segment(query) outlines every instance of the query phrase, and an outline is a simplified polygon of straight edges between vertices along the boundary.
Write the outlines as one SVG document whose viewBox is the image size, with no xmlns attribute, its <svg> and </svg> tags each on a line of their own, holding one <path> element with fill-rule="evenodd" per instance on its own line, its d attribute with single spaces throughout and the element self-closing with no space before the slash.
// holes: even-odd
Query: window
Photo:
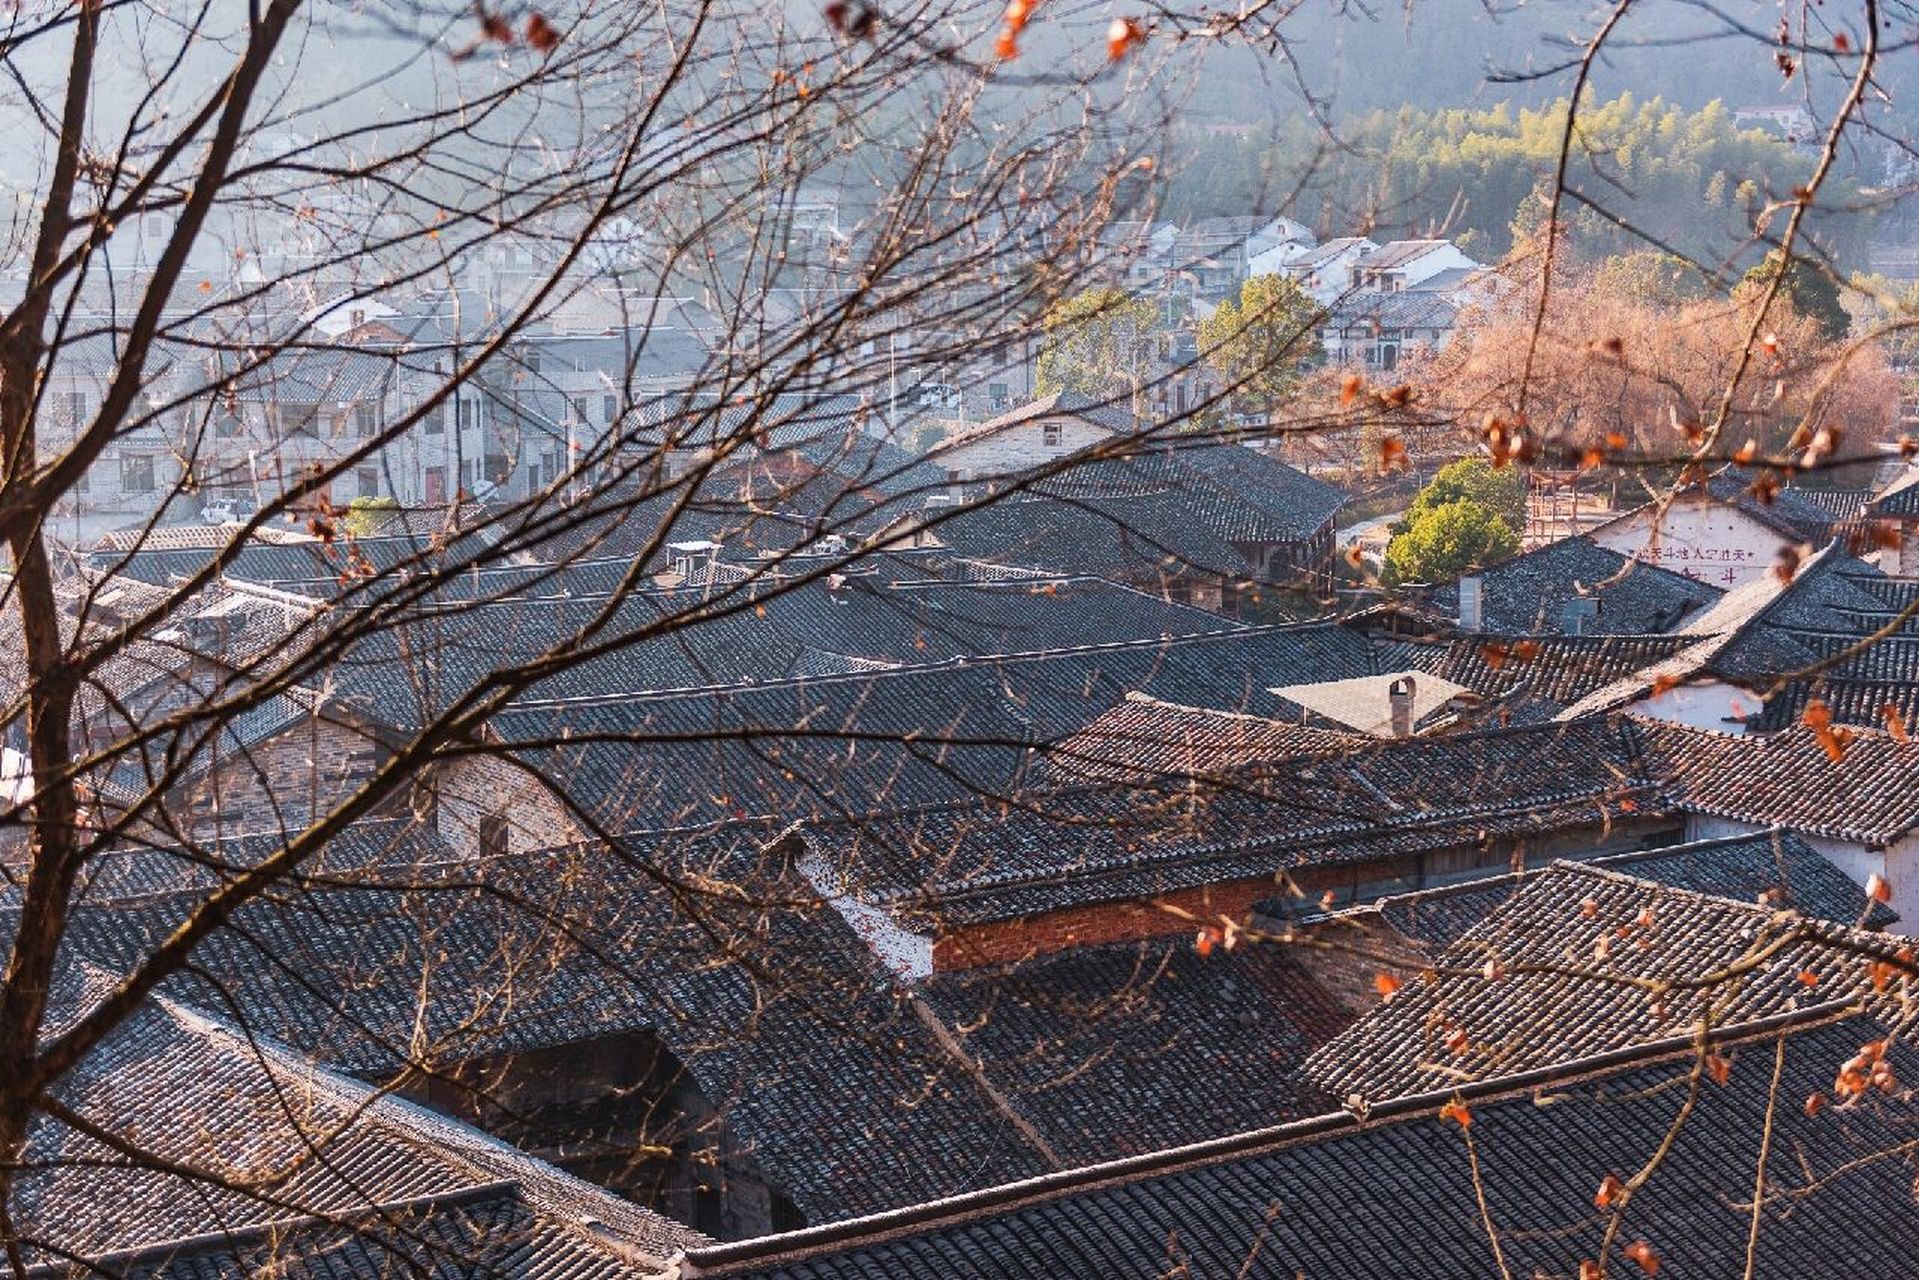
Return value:
<svg viewBox="0 0 1919 1280">
<path fill-rule="evenodd" d="M 83 422 L 89 415 L 89 397 L 85 391 L 70 391 L 65 394 L 66 408 L 71 421 L 76 424 Z"/>
<path fill-rule="evenodd" d="M 619 417 L 619 401 L 617 396 L 610 394 L 603 396 L 602 406 L 604 423 L 611 424 Z"/>
<path fill-rule="evenodd" d="M 572 413 L 575 421 L 583 424 L 588 421 L 587 408 L 587 400 L 584 396 L 572 398 Z"/>
<path fill-rule="evenodd" d="M 366 323 L 366 313 L 364 309 L 356 308 L 350 310 L 349 315 L 350 326 L 357 329 Z"/>
<path fill-rule="evenodd" d="M 289 403 L 280 407 L 282 435 L 312 434 L 319 418 L 319 405 L 311 403 Z"/>
<path fill-rule="evenodd" d="M 482 857 L 492 857 L 501 856 L 509 852 L 509 828 L 504 813 L 495 812 L 480 818 L 477 831 L 477 853 Z"/>
<path fill-rule="evenodd" d="M 425 501 L 430 505 L 436 505 L 444 502 L 446 497 L 446 473 L 444 467 L 429 467 L 425 473 Z"/>
<path fill-rule="evenodd" d="M 426 433 L 430 435 L 440 435 L 444 433 L 446 419 L 447 407 L 444 402 L 427 412 L 423 420 Z"/>
<path fill-rule="evenodd" d="M 223 411 L 216 415 L 214 422 L 214 430 L 216 437 L 226 439 L 236 438 L 242 434 L 243 422 L 238 414 L 230 411 Z"/>
<path fill-rule="evenodd" d="M 1046 422 L 1042 428 L 1043 445 L 1048 448 L 1061 446 L 1062 438 L 1062 429 L 1061 424 L 1054 422 Z"/>
<path fill-rule="evenodd" d="M 463 397 L 457 400 L 457 427 L 464 432 L 472 424 L 475 417 L 474 406 L 471 400 Z"/>
<path fill-rule="evenodd" d="M 376 466 L 363 466 L 356 468 L 355 472 L 358 496 L 371 498 L 379 495 L 379 472 Z"/>
<path fill-rule="evenodd" d="M 151 493 L 155 487 L 154 458 L 149 455 L 126 455 L 121 458 L 121 490 L 127 493 Z"/>
<path fill-rule="evenodd" d="M 366 404 L 356 404 L 353 410 L 354 427 L 356 436 L 363 438 L 369 438 L 375 434 L 376 416 L 374 406 Z"/>
</svg>

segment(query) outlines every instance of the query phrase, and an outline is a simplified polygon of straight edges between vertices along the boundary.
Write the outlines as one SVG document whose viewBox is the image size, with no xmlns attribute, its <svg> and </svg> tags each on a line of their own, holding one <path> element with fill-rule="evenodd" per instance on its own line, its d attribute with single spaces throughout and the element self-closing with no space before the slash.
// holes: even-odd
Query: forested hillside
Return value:
<svg viewBox="0 0 1919 1280">
<path fill-rule="evenodd" d="M 1557 165 L 1567 104 L 1564 98 L 1537 108 L 1510 106 L 1426 110 L 1411 106 L 1366 113 L 1338 130 L 1345 149 L 1328 149 L 1320 132 L 1303 120 L 1238 134 L 1222 131 L 1195 142 L 1187 178 L 1166 210 L 1172 216 L 1200 216 L 1288 203 L 1291 215 L 1329 235 L 1372 229 L 1387 235 L 1445 234 L 1483 261 L 1498 258 L 1542 219 L 1543 206 L 1535 194 Z M 1775 133 L 1738 125 L 1727 105 L 1714 100 L 1693 111 L 1666 99 L 1623 95 L 1582 108 L 1579 141 L 1570 159 L 1569 184 L 1605 211 L 1574 203 L 1563 210 L 1580 250 L 1598 255 L 1647 247 L 1647 236 L 1713 266 L 1749 255 L 1753 219 L 1804 181 L 1815 159 L 1812 149 L 1787 143 Z M 1865 214 L 1824 214 L 1815 225 L 1822 245 L 1842 258 L 1858 250 L 1869 219 Z M 1284 193 L 1264 175 L 1300 172 L 1319 157 L 1311 181 Z M 1854 167 L 1855 182 L 1872 176 Z"/>
</svg>

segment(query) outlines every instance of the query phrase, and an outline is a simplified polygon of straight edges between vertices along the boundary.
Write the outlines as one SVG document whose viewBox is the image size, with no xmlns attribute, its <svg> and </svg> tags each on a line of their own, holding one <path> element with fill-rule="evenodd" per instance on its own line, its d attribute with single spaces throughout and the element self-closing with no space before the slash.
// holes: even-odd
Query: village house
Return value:
<svg viewBox="0 0 1919 1280">
<path fill-rule="evenodd" d="M 1318 730 L 1273 759 L 1149 777 L 1136 765 L 1129 780 L 1050 789 L 1008 814 L 996 804 L 962 803 L 908 810 L 855 823 L 817 823 L 802 830 L 801 870 L 896 972 L 909 978 L 1019 960 L 1075 947 L 1160 937 L 1245 919 L 1280 879 L 1303 908 L 1345 905 L 1454 879 L 1482 876 L 1577 850 L 1579 856 L 1679 841 L 1684 823 L 1643 768 L 1633 734 L 1592 722 L 1331 747 Z M 1103 756 L 1108 777 L 1126 738 L 1110 718 L 1084 747 L 1069 735 L 1055 748 L 1066 761 Z M 1166 759 L 1151 741 L 1158 712 L 1151 703 L 1129 702 L 1125 709 L 1149 758 Z M 1441 796 L 1434 788 L 1453 783 L 1458 794 Z"/>
<path fill-rule="evenodd" d="M 1134 417 L 1127 405 L 1096 401 L 1068 389 L 1033 400 L 944 440 L 926 455 L 928 461 L 944 470 L 949 480 L 959 483 L 1010 478 L 1110 441 L 1129 439 L 1136 430 Z"/>
<path fill-rule="evenodd" d="M 1361 365 L 1384 372 L 1396 368 L 1402 359 L 1416 350 L 1437 351 L 1449 340 L 1461 310 L 1486 292 L 1477 282 L 1484 268 L 1447 240 L 1394 241 L 1371 249 L 1356 244 L 1343 258 L 1345 276 L 1337 292 L 1323 298 L 1329 312 L 1319 337 L 1329 363 Z M 1311 269 L 1318 276 L 1343 263 L 1336 259 Z"/>
<path fill-rule="evenodd" d="M 1268 261 L 1264 265 L 1271 269 L 1262 273 L 1278 274 L 1299 284 L 1306 293 L 1322 306 L 1329 306 L 1352 289 L 1352 274 L 1357 264 L 1382 249 L 1378 243 L 1366 237 L 1341 237 L 1329 240 L 1279 261 Z"/>
<path fill-rule="evenodd" d="M 1284 217 L 1234 216 L 1200 219 L 1183 228 L 1171 246 L 1167 273 L 1186 285 L 1199 296 L 1213 298 L 1231 294 L 1253 273 L 1251 264 L 1258 259 L 1271 263 L 1291 252 L 1309 249 L 1317 240 L 1305 226 Z"/>
<path fill-rule="evenodd" d="M 1769 702 L 1782 701 L 1797 711 L 1812 691 L 1839 694 L 1857 684 L 1865 691 L 1919 679 L 1919 653 L 1904 636 L 1887 636 L 1882 644 L 1864 645 L 1869 636 L 1896 623 L 1899 607 L 1886 593 L 1902 594 L 1901 584 L 1847 554 L 1835 541 L 1802 563 L 1788 581 L 1783 574 L 1768 574 L 1731 589 L 1672 634 L 1689 642 L 1647 666 L 1597 688 L 1562 714 L 1567 719 L 1630 707 L 1636 715 L 1733 733 L 1762 726 Z M 1884 724 L 1883 703 L 1873 708 L 1874 724 Z M 1864 647 L 1858 657 L 1845 657 L 1854 646 Z"/>
<path fill-rule="evenodd" d="M 1878 875 L 1890 888 L 1890 907 L 1908 921 L 1919 912 L 1919 747 L 1884 732 L 1849 729 L 1838 760 L 1814 730 L 1802 725 L 1770 735 L 1740 735 L 1662 724 L 1647 728 L 1649 749 L 1662 760 L 1687 811 L 1687 837 L 1697 839 L 1784 827 L 1792 830 L 1861 885 Z"/>
</svg>

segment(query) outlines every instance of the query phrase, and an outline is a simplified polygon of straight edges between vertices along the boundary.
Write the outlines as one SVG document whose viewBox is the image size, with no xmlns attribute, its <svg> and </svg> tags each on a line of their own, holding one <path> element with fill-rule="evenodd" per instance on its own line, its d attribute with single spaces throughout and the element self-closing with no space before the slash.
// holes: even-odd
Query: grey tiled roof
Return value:
<svg viewBox="0 0 1919 1280">
<path fill-rule="evenodd" d="M 572 663 L 523 693 L 519 701 L 534 702 L 727 687 L 1020 653 L 1045 652 L 1245 630 L 1217 615 L 1173 604 L 1100 580 L 887 583 L 872 575 L 793 585 L 774 579 L 718 589 L 638 590 L 612 608 L 593 640 L 605 651 Z M 349 646 L 327 672 L 331 699 L 392 730 L 410 731 L 497 672 L 567 648 L 589 623 L 601 621 L 611 602 L 594 596 L 460 600 L 430 599 L 391 618 L 391 608 L 371 601 L 378 627 Z M 561 584 L 579 584 L 582 575 L 565 570 Z M 341 604 L 334 617 L 358 619 Z M 503 575 L 494 575 L 501 590 L 513 589 Z"/>
<path fill-rule="evenodd" d="M 1359 265 L 1369 269 L 1385 269 L 1399 267 L 1428 253 L 1449 245 L 1450 241 L 1443 239 L 1425 238 L 1388 241 L 1379 250 L 1366 256 Z"/>
<path fill-rule="evenodd" d="M 1183 706 L 1133 694 L 1080 729 L 1046 746 L 1048 773 L 1061 779 L 1148 780 L 1173 776 L 1203 776 L 1240 765 L 1310 755 L 1321 755 L 1365 745 L 1365 739 L 1357 735 L 1230 712 Z"/>
<path fill-rule="evenodd" d="M 236 1280 L 270 1274 L 296 1280 L 412 1274 L 440 1274 L 443 1270 L 481 1268 L 484 1275 L 577 1280 L 598 1276 L 650 1280 L 661 1264 L 620 1257 L 616 1246 L 599 1252 L 589 1230 L 541 1213 L 511 1185 L 482 1185 L 445 1194 L 425 1196 L 350 1214 L 281 1221 L 158 1244 L 91 1260 L 106 1273 L 144 1280 Z M 72 1274 L 55 1264 L 44 1269 L 47 1276 Z"/>
<path fill-rule="evenodd" d="M 1871 500 L 1869 507 L 1870 514 L 1880 517 L 1907 520 L 1919 517 L 1919 469 L 1901 479 Z"/>
<path fill-rule="evenodd" d="M 1731 504 L 1746 514 L 1786 535 L 1817 545 L 1827 542 L 1842 523 L 1820 502 L 1808 499 L 1802 490 L 1789 486 L 1781 487 L 1768 498 L 1758 475 L 1752 471 L 1738 466 L 1728 466 L 1713 475 L 1705 485 L 1706 491 L 1720 501 Z"/>
<path fill-rule="evenodd" d="M 1810 728 L 1798 726 L 1770 735 L 1731 735 L 1661 722 L 1639 721 L 1653 767 L 1671 779 L 1674 796 L 1693 811 L 1759 824 L 1787 826 L 1804 833 L 1882 847 L 1894 843 L 1919 827 L 1919 743 L 1899 743 L 1887 733 L 1856 729 L 1840 760 L 1833 760 Z"/>
<path fill-rule="evenodd" d="M 1519 722 L 1548 718 L 1604 687 L 1674 655 L 1690 642 L 1690 637 L 1625 635 L 1545 636 L 1483 634 L 1439 643 L 1408 642 L 1384 646 L 1381 660 L 1432 673 L 1494 699 Z"/>
<path fill-rule="evenodd" d="M 1365 290 L 1347 294 L 1336 301 L 1331 309 L 1328 323 L 1342 327 L 1362 327 L 1373 325 L 1386 329 L 1449 329 L 1454 324 L 1459 308 L 1440 293 L 1422 290 L 1387 291 Z M 1368 259 L 1359 264 L 1364 267 L 1374 266 L 1374 260 Z"/>
<path fill-rule="evenodd" d="M 382 1259 L 387 1270 L 460 1241 L 488 1275 L 557 1279 L 644 1276 L 658 1264 L 640 1265 L 640 1252 L 658 1260 L 701 1237 L 467 1128 L 323 1070 L 284 1050 L 163 1000 L 141 1007 L 56 1087 L 59 1101 L 88 1121 L 157 1157 L 152 1164 L 129 1163 L 85 1131 L 45 1115 L 32 1128 L 25 1172 L 13 1186 L 8 1207 L 29 1259 L 46 1263 L 50 1274 L 71 1274 L 51 1256 L 60 1253 L 109 1259 L 109 1273 L 190 1277 L 236 1273 L 272 1252 L 310 1275 L 343 1258 Z M 343 1215 L 361 1225 L 363 1238 L 348 1245 L 335 1221 Z M 76 1001 L 86 979 L 75 976 L 63 991 Z M 588 1218 L 605 1224 L 605 1239 L 585 1228 Z"/>
<path fill-rule="evenodd" d="M 770 1180 L 815 1223 L 943 1195 L 1051 1167 L 979 1094 L 971 1076 L 902 1001 L 867 945 L 764 850 L 775 832 L 740 829 L 715 838 L 660 838 L 419 865 L 396 856 L 244 906 L 195 951 L 195 969 L 166 983 L 168 997 L 200 1009 L 216 1009 L 362 1080 L 387 1081 L 409 1063 L 433 1066 L 649 1032 Z M 119 973 L 182 920 L 201 897 L 188 890 L 120 900 L 97 892 L 75 916 L 70 937 L 75 953 Z M 666 1138 L 691 1136 L 699 1121 L 681 1118 Z"/>
<path fill-rule="evenodd" d="M 1647 635 L 1675 630 L 1682 618 L 1721 597 L 1718 589 L 1650 564 L 1638 563 L 1583 536 L 1558 540 L 1480 571 L 1483 631 L 1532 635 L 1564 631 L 1565 606 L 1577 599 L 1597 600 L 1597 612 L 1585 622 L 1586 633 Z M 1448 583 L 1426 594 L 1427 603 L 1451 617 L 1458 617 L 1458 583 Z"/>
<path fill-rule="evenodd" d="M 1918 1236 L 1909 1211 L 1909 1168 L 1881 1154 L 1904 1142 L 1916 1117 L 1905 1093 L 1808 1117 L 1800 1100 L 1831 1088 L 1836 1067 L 1887 1030 L 1873 1017 L 1821 1010 L 1783 1027 L 1761 1023 L 1731 1033 L 1716 1046 L 1731 1064 L 1725 1085 L 1705 1084 L 1682 1125 L 1673 1122 L 1698 1056 L 1687 1041 L 1464 1088 L 1479 1178 L 1457 1124 L 1440 1117 L 1446 1094 L 1375 1107 L 1365 1120 L 1341 1114 L 1031 1182 L 847 1227 L 693 1250 L 680 1273 L 689 1280 L 754 1277 L 763 1280 L 915 1280 L 964 1275 L 979 1280 L 1102 1280 L 1173 1275 L 1356 1280 L 1403 1274 L 1469 1278 L 1501 1274 L 1483 1223 L 1496 1224 L 1507 1274 L 1568 1276 L 1602 1253 L 1609 1223 L 1594 1207 L 1595 1190 L 1608 1173 L 1625 1178 L 1644 1165 L 1668 1130 L 1675 1136 L 1654 1177 L 1631 1199 L 1608 1261 L 1609 1275 L 1642 1274 L 1625 1251 L 1643 1238 L 1662 1259 L 1660 1274 L 1685 1280 L 1741 1273 L 1753 1216 L 1747 1203 L 1767 1131 L 1767 1185 L 1793 1192 L 1764 1201 L 1754 1275 L 1762 1280 L 1840 1280 L 1902 1272 Z M 1765 1125 L 1776 1043 L 1784 1052 L 1775 1123 Z M 1903 1041 L 1888 1050 L 1901 1080 L 1919 1065 Z"/>
<path fill-rule="evenodd" d="M 1887 727 L 1888 707 L 1910 731 L 1919 727 L 1919 682 L 1909 679 L 1889 681 L 1815 679 L 1791 682 L 1767 699 L 1752 728 L 1765 733 L 1789 730 L 1802 723 L 1806 707 L 1815 698 L 1825 704 L 1836 725 L 1881 729 Z"/>
<path fill-rule="evenodd" d="M 1249 945 L 1199 954 L 1188 934 L 1177 940 L 1081 947 L 1003 967 L 936 974 L 915 988 L 1009 1101 L 1070 1167 L 1257 1128 L 1326 1109 L 1329 1102 L 1299 1083 L 1296 1070 L 1308 1052 L 1347 1025 L 1348 1014 L 1284 948 Z"/>
<path fill-rule="evenodd" d="M 390 574 L 405 568 L 424 568 L 471 557 L 478 546 L 456 542 L 448 549 L 435 535 L 420 533 L 352 539 L 352 543 L 312 541 L 277 543 L 249 541 L 236 545 L 144 548 L 137 550 L 102 550 L 91 553 L 85 562 L 91 571 L 162 585 L 197 574 L 211 562 L 217 562 L 219 575 L 264 585 L 333 583 L 335 591 L 352 577 L 351 559 L 360 557 L 376 571 Z"/>
<path fill-rule="evenodd" d="M 1434 963 L 1432 980 L 1409 978 L 1395 996 L 1315 1052 L 1303 1071 L 1308 1080 L 1335 1097 L 1377 1101 L 1452 1087 L 1460 1082 L 1518 1073 L 1684 1035 L 1704 1016 L 1721 1025 L 1788 1013 L 1824 1001 L 1858 998 L 1870 990 L 1862 947 L 1891 956 L 1898 940 L 1804 917 L 1774 906 L 1714 897 L 1584 863 L 1560 862 L 1527 878 L 1516 892 L 1444 950 Z M 1746 958 L 1754 965 L 1735 981 L 1685 985 Z M 1682 984 L 1660 994 L 1644 984 L 1673 980 Z"/>
<path fill-rule="evenodd" d="M 939 518 L 931 533 L 961 555 L 1000 563 L 1132 580 L 1191 572 L 1234 579 L 1266 580 L 1265 570 L 1243 547 L 1308 541 L 1325 530 L 1347 497 L 1342 491 L 1243 445 L 1198 440 L 1151 446 L 1135 454 L 1087 461 L 989 502 Z"/>
<path fill-rule="evenodd" d="M 1312 675 L 1369 673 L 1371 654 L 1364 641 L 1341 627 L 1314 626 L 1242 630 L 1029 656 L 953 661 L 937 665 L 681 694 L 528 705 L 503 711 L 491 721 L 505 743 L 550 743 L 565 734 L 574 740 L 564 748 L 529 747 L 529 758 L 559 769 L 573 799 L 626 829 L 673 827 L 759 816 L 790 820 L 856 815 L 938 804 L 977 794 L 1007 795 L 1039 761 L 1034 749 L 1079 728 L 1135 691 L 1184 703 L 1231 710 L 1271 708 L 1264 682 Z M 661 788 L 642 781 L 656 776 L 684 779 L 685 787 Z"/>
<path fill-rule="evenodd" d="M 845 891 L 913 918 L 960 925 L 1103 901 L 1144 898 L 1176 889 L 1272 876 L 1277 869 L 1367 861 L 1430 850 L 1480 846 L 1487 838 L 1599 826 L 1631 812 L 1648 818 L 1669 808 L 1659 790 L 1641 769 L 1631 729 L 1590 722 L 1391 741 L 1319 756 L 1227 769 L 1197 782 L 1187 777 L 1027 792 L 1016 804 L 984 800 L 809 827 L 805 837 L 846 878 Z"/>
</svg>

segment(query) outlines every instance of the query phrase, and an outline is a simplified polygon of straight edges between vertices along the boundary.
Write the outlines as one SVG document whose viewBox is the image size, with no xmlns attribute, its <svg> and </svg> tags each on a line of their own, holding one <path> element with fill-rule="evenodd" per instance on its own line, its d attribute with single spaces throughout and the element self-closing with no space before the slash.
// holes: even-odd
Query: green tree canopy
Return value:
<svg viewBox="0 0 1919 1280">
<path fill-rule="evenodd" d="M 350 501 L 344 526 L 349 533 L 357 537 L 373 536 L 388 514 L 399 509 L 398 500 L 390 496 L 359 496 Z"/>
<path fill-rule="evenodd" d="M 1236 297 L 1225 300 L 1199 325 L 1198 338 L 1204 357 L 1217 374 L 1247 400 L 1265 407 L 1289 394 L 1297 384 L 1302 363 L 1320 352 L 1316 323 L 1322 309 L 1295 281 L 1276 275 L 1262 275 L 1245 280 Z"/>
<path fill-rule="evenodd" d="M 1513 555 L 1520 546 L 1519 537 L 1495 508 L 1470 498 L 1461 498 L 1411 512 L 1405 528 L 1391 539 L 1385 555 L 1386 576 L 1390 582 L 1432 582 L 1450 579 L 1474 567 L 1483 568 Z"/>
<path fill-rule="evenodd" d="M 1494 468 L 1485 458 L 1465 458 L 1447 465 L 1416 495 L 1408 511 L 1407 524 L 1425 512 L 1462 500 L 1468 500 L 1491 509 L 1515 535 L 1523 531 L 1527 515 L 1527 495 L 1525 479 L 1516 467 Z"/>
<path fill-rule="evenodd" d="M 1822 336 L 1831 342 L 1845 338 L 1850 328 L 1851 317 L 1844 304 L 1838 282 L 1822 264 L 1795 256 L 1786 272 L 1782 291 L 1795 311 L 1817 323 Z M 1782 259 L 1781 251 L 1775 250 L 1748 272 L 1743 283 L 1747 287 L 1763 287 L 1778 274 Z"/>
<path fill-rule="evenodd" d="M 1133 393 L 1137 381 L 1149 374 L 1148 364 L 1156 338 L 1158 310 L 1152 301 L 1135 298 L 1119 288 L 1106 287 L 1089 290 L 1056 303 L 1047 313 L 1041 347 L 1037 359 L 1036 391 L 1042 396 L 1069 389 L 1099 400 L 1110 400 Z"/>
</svg>

